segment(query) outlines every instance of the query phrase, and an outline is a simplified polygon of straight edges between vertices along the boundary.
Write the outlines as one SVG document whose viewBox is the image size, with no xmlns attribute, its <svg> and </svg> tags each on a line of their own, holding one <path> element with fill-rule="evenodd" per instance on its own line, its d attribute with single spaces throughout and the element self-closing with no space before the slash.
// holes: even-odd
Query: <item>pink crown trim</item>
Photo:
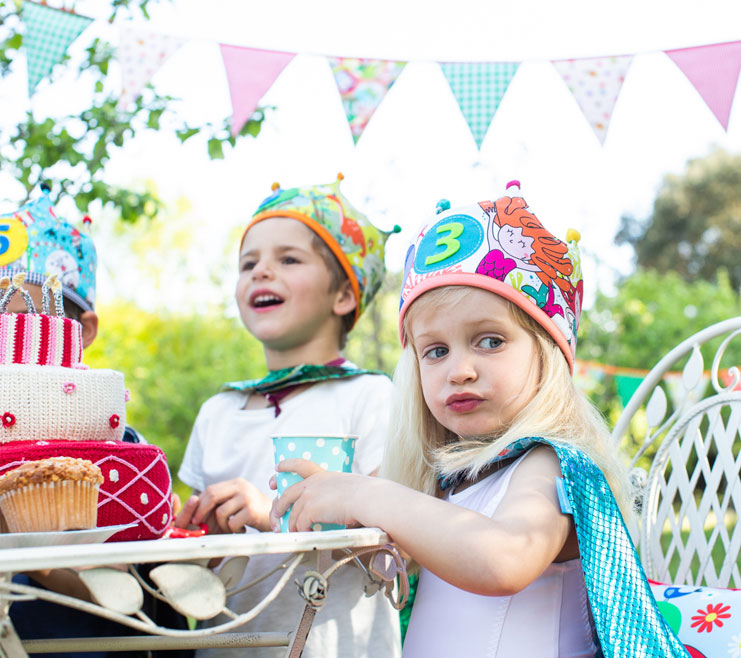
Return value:
<svg viewBox="0 0 741 658">
<path fill-rule="evenodd" d="M 22 364 L 27 365 L 44 365 L 70 367 L 79 367 L 82 359 L 82 328 L 79 322 L 67 318 L 31 313 L 27 314 L 0 314 L 0 365 Z"/>
</svg>

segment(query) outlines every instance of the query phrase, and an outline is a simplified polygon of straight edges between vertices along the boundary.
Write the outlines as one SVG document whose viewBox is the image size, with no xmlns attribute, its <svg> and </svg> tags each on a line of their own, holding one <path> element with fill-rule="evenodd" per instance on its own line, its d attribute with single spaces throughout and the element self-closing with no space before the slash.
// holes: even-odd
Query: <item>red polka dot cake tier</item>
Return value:
<svg viewBox="0 0 741 658">
<path fill-rule="evenodd" d="M 64 317 L 60 284 L 52 276 L 43 286 L 43 309 L 38 314 L 29 294 L 23 287 L 24 278 L 22 274 L 11 279 L 0 279 L 0 476 L 28 462 L 53 457 L 66 457 L 89 460 L 101 469 L 103 481 L 100 486 L 97 508 L 98 527 L 134 523 L 138 524 L 114 535 L 109 541 L 158 538 L 163 535 L 171 520 L 171 479 L 164 452 L 152 445 L 123 442 L 128 397 L 123 374 L 113 370 L 89 368 L 82 363 L 82 327 L 77 321 Z M 6 311 L 10 298 L 15 294 L 23 295 L 29 313 L 10 313 Z M 58 315 L 49 314 L 52 296 Z"/>
</svg>

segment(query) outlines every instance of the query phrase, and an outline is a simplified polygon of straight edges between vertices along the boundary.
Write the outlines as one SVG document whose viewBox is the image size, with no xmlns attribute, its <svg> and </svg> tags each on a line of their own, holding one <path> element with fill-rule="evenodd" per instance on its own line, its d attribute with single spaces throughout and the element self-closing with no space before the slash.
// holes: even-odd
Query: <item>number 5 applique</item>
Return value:
<svg viewBox="0 0 741 658">
<path fill-rule="evenodd" d="M 0 266 L 5 266 L 19 259 L 25 251 L 28 244 L 28 235 L 25 227 L 22 222 L 14 218 L 0 218 Z"/>
</svg>

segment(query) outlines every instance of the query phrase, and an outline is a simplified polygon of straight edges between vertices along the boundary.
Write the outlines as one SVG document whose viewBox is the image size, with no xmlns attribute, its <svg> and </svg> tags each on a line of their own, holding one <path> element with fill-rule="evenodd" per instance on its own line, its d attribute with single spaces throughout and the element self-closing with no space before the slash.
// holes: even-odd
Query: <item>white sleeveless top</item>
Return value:
<svg viewBox="0 0 741 658">
<path fill-rule="evenodd" d="M 552 563 L 538 579 L 525 589 L 512 596 L 484 596 L 470 593 L 449 584 L 425 569 L 421 569 L 417 592 L 403 649 L 403 658 L 456 658 L 460 656 L 482 658 L 583 658 L 596 656 L 594 636 L 580 558 L 561 563 Z M 510 465 L 462 491 L 448 496 L 449 502 L 491 517 L 505 494 L 512 474 L 524 455 Z M 466 559 L 465 546 L 460 546 L 460 559 Z"/>
</svg>

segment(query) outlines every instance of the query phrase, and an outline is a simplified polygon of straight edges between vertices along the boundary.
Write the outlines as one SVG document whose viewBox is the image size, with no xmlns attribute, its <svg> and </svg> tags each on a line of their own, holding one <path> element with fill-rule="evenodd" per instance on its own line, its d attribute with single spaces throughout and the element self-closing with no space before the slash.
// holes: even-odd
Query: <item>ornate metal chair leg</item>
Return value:
<svg viewBox="0 0 741 658">
<path fill-rule="evenodd" d="M 18 636 L 15 631 L 10 619 L 6 616 L 0 620 L 0 658 L 28 658 L 28 655 L 24 649 Z"/>
<path fill-rule="evenodd" d="M 302 653 L 317 610 L 315 610 L 309 603 L 305 607 L 295 632 L 293 633 L 287 653 L 285 658 L 300 658 Z"/>
</svg>

